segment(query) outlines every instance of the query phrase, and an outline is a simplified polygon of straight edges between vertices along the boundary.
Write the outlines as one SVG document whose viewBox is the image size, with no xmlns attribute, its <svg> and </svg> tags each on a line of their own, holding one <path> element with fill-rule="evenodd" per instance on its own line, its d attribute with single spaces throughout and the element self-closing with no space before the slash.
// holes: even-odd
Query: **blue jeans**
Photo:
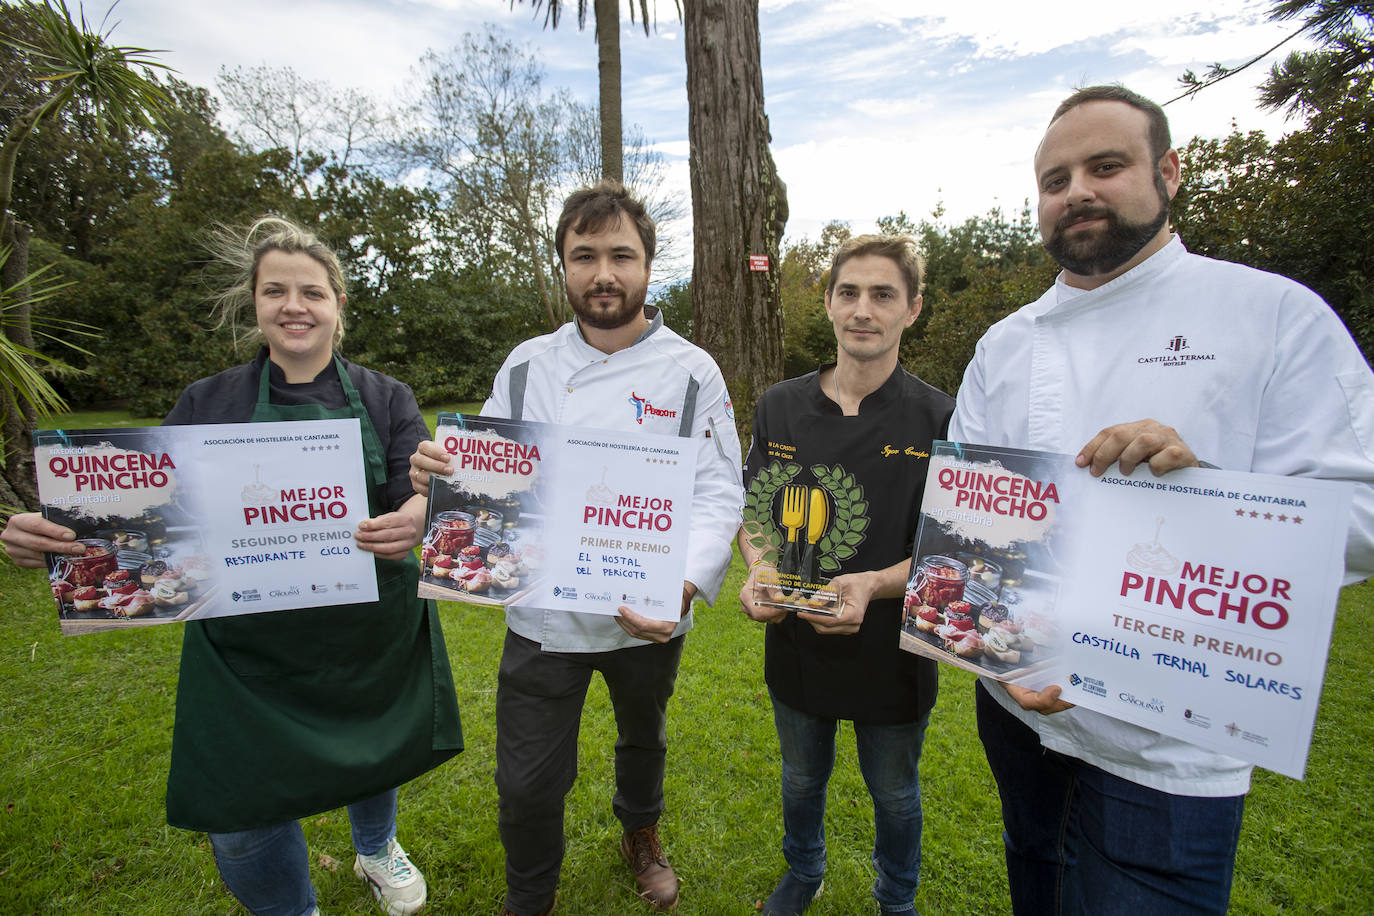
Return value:
<svg viewBox="0 0 1374 916">
<path fill-rule="evenodd" d="M 315 892 L 310 880 L 307 846 L 300 823 L 294 820 L 277 825 L 237 832 L 209 834 L 219 873 L 233 895 L 255 916 L 304 916 L 311 913 L 316 904 Z M 360 854 L 368 855 L 380 851 L 396 833 L 397 789 L 392 790 L 347 806 L 354 847 Z"/>
<path fill-rule="evenodd" d="M 1001 795 L 1006 859 L 1014 913 L 1020 916 L 1059 914 L 1106 916 L 1152 916 L 1156 914 L 1226 914 L 1245 797 L 1197 797 L 1168 794 L 1112 775 L 1084 761 L 1042 747 L 1037 734 L 1005 709 L 979 683 L 975 688 L 979 734 Z"/>
<path fill-rule="evenodd" d="M 928 715 L 917 722 L 889 725 L 853 723 L 860 769 L 874 805 L 875 841 L 872 859 L 878 873 L 873 892 L 885 913 L 914 913 L 914 897 L 919 881 L 922 815 L 918 766 L 924 733 L 928 723 Z M 816 716 L 794 709 L 772 696 L 775 722 L 782 751 L 783 853 L 790 869 L 804 881 L 819 882 L 827 865 L 824 826 L 827 782 L 834 766 L 837 719 Z"/>
</svg>

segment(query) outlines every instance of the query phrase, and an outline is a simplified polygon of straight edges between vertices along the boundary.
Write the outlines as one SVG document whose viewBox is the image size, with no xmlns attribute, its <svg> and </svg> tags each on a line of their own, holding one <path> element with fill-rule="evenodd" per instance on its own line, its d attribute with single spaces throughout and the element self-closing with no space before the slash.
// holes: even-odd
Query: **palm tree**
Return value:
<svg viewBox="0 0 1374 916">
<path fill-rule="evenodd" d="M 1283 60 L 1272 65 L 1269 75 L 1259 87 L 1260 106 L 1271 110 L 1286 109 L 1289 115 L 1320 110 L 1325 104 L 1336 102 L 1352 90 L 1359 79 L 1368 80 L 1374 72 L 1374 4 L 1367 0 L 1272 0 L 1268 19 L 1275 22 L 1302 19 L 1302 25 L 1271 47 L 1232 68 L 1214 62 L 1202 77 L 1188 69 L 1178 80 L 1184 91 L 1164 104 L 1178 101 L 1245 70 L 1268 57 L 1284 45 L 1304 34 L 1317 45 L 1312 51 L 1293 51 Z"/>
<path fill-rule="evenodd" d="M 692 0 L 684 10 L 681 0 L 674 2 L 684 23 L 693 214 L 693 337 L 722 367 L 736 407 L 736 421 L 743 441 L 748 439 L 754 404 L 768 386 L 782 378 L 783 359 L 781 298 L 777 271 L 781 241 L 788 214 L 785 185 L 779 177 L 769 147 L 771 139 L 764 107 L 757 0 Z M 594 0 L 600 58 L 603 176 L 621 179 L 621 147 L 618 0 Z M 546 27 L 556 27 L 567 0 L 529 0 L 537 13 L 543 7 Z M 767 255 L 770 270 L 759 272 L 743 269 L 750 255 Z M 648 35 L 648 0 L 628 0 L 633 20 L 637 3 Z M 585 27 L 588 0 L 578 0 L 578 27 Z"/>
<path fill-rule="evenodd" d="M 21 147 L 34 131 L 76 105 L 89 109 L 101 133 L 151 127 L 154 119 L 170 108 L 170 100 L 146 68 L 171 69 L 149 58 L 157 52 L 141 48 L 113 46 L 109 41 L 111 29 L 92 30 L 82 9 L 74 20 L 65 0 L 25 0 L 12 6 L 6 17 L 15 27 L 0 39 L 21 55 L 25 77 L 41 89 L 21 105 L 0 142 L 0 285 L 4 316 L 0 328 L 0 410 L 4 415 L 0 433 L 0 504 L 34 506 L 38 500 L 32 472 L 31 432 L 39 412 L 62 406 L 61 399 L 35 368 L 32 309 L 35 298 L 52 293 L 49 285 L 39 294 L 31 286 L 36 276 L 28 272 L 29 229 L 10 209 L 15 169 Z M 10 75 L 0 91 L 18 90 L 18 75 Z"/>
<path fill-rule="evenodd" d="M 600 130 L 602 158 L 602 177 L 623 181 L 623 140 L 618 0 L 577 0 L 578 28 L 583 30 L 589 5 L 593 9 L 598 50 Z M 545 14 L 544 23 L 546 28 L 557 28 L 567 0 L 529 0 L 536 14 L 543 8 Z M 646 37 L 650 35 L 649 0 L 638 0 L 639 12 Z M 636 12 L 636 0 L 627 0 L 633 24 Z M 675 0 L 680 19 L 682 14 L 680 0 Z"/>
</svg>

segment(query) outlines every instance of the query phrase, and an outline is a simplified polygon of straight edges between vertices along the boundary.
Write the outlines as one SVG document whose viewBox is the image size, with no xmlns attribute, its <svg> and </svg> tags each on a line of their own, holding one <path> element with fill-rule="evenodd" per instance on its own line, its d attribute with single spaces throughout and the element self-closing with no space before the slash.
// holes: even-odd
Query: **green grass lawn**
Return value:
<svg viewBox="0 0 1374 916">
<path fill-rule="evenodd" d="M 166 827 L 163 806 L 181 631 L 179 625 L 63 638 L 42 575 L 0 560 L 0 910 L 0 914 L 236 914 L 244 912 L 219 882 L 205 836 Z M 736 596 L 744 570 L 737 557 L 716 608 L 699 608 L 670 709 L 669 773 L 662 836 L 681 878 L 683 916 L 750 913 L 781 874 L 778 749 L 762 677 L 762 630 L 738 611 Z M 1374 652 L 1365 634 L 1374 611 L 1374 584 L 1344 590 L 1305 782 L 1257 770 L 1247 805 L 1232 902 L 1235 914 L 1367 913 L 1373 896 L 1374 729 L 1366 712 Z M 495 914 L 504 892 L 503 857 L 496 829 L 493 744 L 496 673 L 504 627 L 500 612 L 444 603 L 441 613 L 463 716 L 467 751 L 402 789 L 399 837 L 427 874 L 433 914 Z M 940 699 L 933 714 L 922 762 L 925 815 L 923 881 L 916 903 L 927 916 L 1009 914 L 997 796 L 974 729 L 972 677 L 942 666 Z M 618 825 L 611 811 L 613 723 L 604 687 L 596 681 L 582 721 L 579 781 L 569 797 L 560 915 L 647 914 L 617 853 Z M 858 773 L 851 730 L 845 728 L 830 789 L 827 827 L 830 856 L 825 893 L 809 911 L 817 916 L 870 912 L 872 821 L 867 794 Z M 352 875 L 347 815 L 333 810 L 305 821 L 321 908 L 328 915 L 375 913 L 370 895 Z M 51 426 L 129 425 L 128 416 L 77 414 Z M 445 406 L 472 413 L 479 404 Z"/>
<path fill-rule="evenodd" d="M 483 402 L 465 402 L 421 408 L 429 429 L 433 431 L 436 427 L 437 415 L 440 412 L 461 413 L 473 415 L 480 413 Z"/>
<path fill-rule="evenodd" d="M 113 427 L 140 426 L 155 426 L 161 423 L 161 417 L 134 417 L 127 410 L 116 409 L 86 410 L 63 414 L 54 414 L 40 419 L 37 426 L 43 429 L 91 429 Z"/>
<path fill-rule="evenodd" d="M 165 826 L 163 804 L 181 627 L 60 637 L 42 575 L 0 563 L 0 775 L 0 912 L 93 914 L 242 913 L 218 880 L 205 836 Z M 762 630 L 740 614 L 733 599 L 743 573 L 737 558 L 718 607 L 698 610 L 671 708 L 668 805 L 661 832 L 682 881 L 682 914 L 750 913 L 781 872 L 777 747 L 761 674 Z M 1234 913 L 1365 913 L 1374 888 L 1368 857 L 1374 841 L 1369 802 L 1374 790 L 1374 731 L 1366 714 L 1371 652 L 1364 634 L 1374 606 L 1374 586 L 1365 583 L 1344 592 L 1306 781 L 1299 782 L 1257 770 L 1238 859 Z M 445 604 L 441 612 L 463 713 L 467 751 L 403 789 L 399 836 L 428 874 L 433 913 L 496 913 L 503 893 L 502 855 L 495 824 L 493 704 L 503 625 L 500 613 Z M 925 817 L 923 881 L 917 903 L 927 915 L 1009 913 L 995 790 L 974 731 L 971 677 L 942 667 L 942 687 L 922 762 Z M 611 811 L 613 725 L 604 688 L 596 681 L 582 722 L 580 778 L 569 799 L 560 914 L 647 914 L 616 851 L 618 826 Z M 810 912 L 823 916 L 866 912 L 870 885 L 871 812 L 846 728 L 830 790 L 828 888 Z M 334 810 L 305 822 L 322 909 L 328 914 L 373 912 L 370 897 L 353 875 L 346 815 Z"/>
</svg>

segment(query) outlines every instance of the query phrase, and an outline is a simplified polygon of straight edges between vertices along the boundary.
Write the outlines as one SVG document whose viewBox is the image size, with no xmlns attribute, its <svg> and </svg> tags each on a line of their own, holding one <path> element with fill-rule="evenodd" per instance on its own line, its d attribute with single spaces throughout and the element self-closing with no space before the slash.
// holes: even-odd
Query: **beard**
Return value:
<svg viewBox="0 0 1374 916">
<path fill-rule="evenodd" d="M 569 302 L 578 318 L 585 325 L 600 330 L 613 330 L 624 326 L 642 314 L 647 296 L 647 288 L 630 293 L 618 285 L 605 284 L 592 287 L 579 296 L 568 290 Z M 618 305 L 604 306 L 592 302 L 593 297 L 609 293 L 621 295 L 621 301 Z"/>
<path fill-rule="evenodd" d="M 1062 268 L 1080 276 L 1092 276 L 1110 273 L 1129 261 L 1155 237 L 1168 220 L 1169 198 L 1162 177 L 1156 173 L 1155 183 L 1160 199 L 1159 210 L 1153 218 L 1142 222 L 1124 221 L 1115 210 L 1100 206 L 1081 208 L 1061 218 L 1044 244 L 1046 249 Z M 1070 240 L 1065 233 L 1068 223 L 1085 217 L 1106 219 L 1105 229 L 1089 238 Z"/>
</svg>

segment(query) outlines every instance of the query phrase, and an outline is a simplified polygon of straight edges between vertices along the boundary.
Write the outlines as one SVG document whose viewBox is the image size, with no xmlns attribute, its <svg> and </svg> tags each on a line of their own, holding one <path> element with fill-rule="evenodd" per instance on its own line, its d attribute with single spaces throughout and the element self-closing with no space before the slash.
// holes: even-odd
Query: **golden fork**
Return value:
<svg viewBox="0 0 1374 916">
<path fill-rule="evenodd" d="M 787 574 L 798 573 L 798 552 L 797 537 L 806 520 L 807 506 L 807 488 L 800 486 L 788 486 L 784 488 L 781 521 L 782 525 L 788 529 L 788 542 L 784 549 L 778 571 Z"/>
</svg>

